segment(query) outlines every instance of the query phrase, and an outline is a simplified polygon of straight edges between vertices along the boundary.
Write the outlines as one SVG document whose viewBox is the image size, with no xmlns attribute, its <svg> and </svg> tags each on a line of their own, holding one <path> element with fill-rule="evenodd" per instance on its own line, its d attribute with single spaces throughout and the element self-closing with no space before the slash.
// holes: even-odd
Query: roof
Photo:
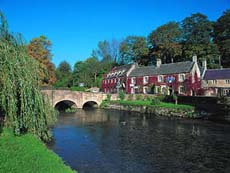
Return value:
<svg viewBox="0 0 230 173">
<path fill-rule="evenodd" d="M 180 62 L 167 64 L 163 64 L 159 67 L 153 66 L 148 66 L 135 68 L 131 73 L 130 76 L 136 77 L 141 76 L 159 75 L 174 74 L 182 73 L 186 73 L 191 72 L 192 68 L 194 64 L 195 63 L 190 61 L 186 61 L 184 62 Z"/>
<path fill-rule="evenodd" d="M 223 79 L 230 79 L 230 68 L 225 68 L 221 69 L 210 69 L 205 71 L 204 78 L 202 79 L 206 80 L 210 80 Z"/>
<path fill-rule="evenodd" d="M 113 78 L 125 76 L 128 71 L 129 71 L 133 64 L 127 64 L 129 65 L 115 66 L 106 76 L 105 74 L 105 78 Z"/>
</svg>

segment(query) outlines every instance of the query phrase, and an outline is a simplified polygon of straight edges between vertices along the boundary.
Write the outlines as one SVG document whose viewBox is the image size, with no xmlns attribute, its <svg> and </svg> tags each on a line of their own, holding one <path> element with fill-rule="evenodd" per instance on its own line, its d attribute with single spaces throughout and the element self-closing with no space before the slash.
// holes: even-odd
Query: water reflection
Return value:
<svg viewBox="0 0 230 173">
<path fill-rule="evenodd" d="M 132 113 L 115 111 L 104 111 L 99 109 L 91 111 L 78 110 L 76 114 L 64 114 L 60 115 L 59 120 L 53 131 L 56 142 L 49 146 L 52 149 L 66 161 L 72 168 L 77 170 L 81 173 L 144 173 L 167 172 L 230 172 L 230 125 L 216 124 L 205 121 L 179 120 L 161 117 L 154 117 L 142 116 L 136 113 Z"/>
</svg>

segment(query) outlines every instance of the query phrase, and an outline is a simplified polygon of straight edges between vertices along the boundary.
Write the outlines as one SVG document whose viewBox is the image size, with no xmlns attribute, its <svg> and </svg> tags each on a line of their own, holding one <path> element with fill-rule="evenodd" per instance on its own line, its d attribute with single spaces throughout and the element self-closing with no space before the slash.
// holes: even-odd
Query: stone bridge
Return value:
<svg viewBox="0 0 230 173">
<path fill-rule="evenodd" d="M 65 90 L 60 90 L 46 89 L 42 89 L 41 91 L 43 95 L 47 95 L 49 99 L 49 100 L 53 106 L 54 107 L 55 107 L 59 104 L 64 102 L 69 104 L 70 107 L 74 106 L 73 105 L 77 108 L 83 108 L 84 105 L 90 102 L 98 105 L 98 106 L 103 102 L 101 101 L 107 98 L 107 94 L 101 93 L 84 92 Z M 117 95 L 112 95 L 111 100 L 115 100 L 117 99 Z"/>
</svg>

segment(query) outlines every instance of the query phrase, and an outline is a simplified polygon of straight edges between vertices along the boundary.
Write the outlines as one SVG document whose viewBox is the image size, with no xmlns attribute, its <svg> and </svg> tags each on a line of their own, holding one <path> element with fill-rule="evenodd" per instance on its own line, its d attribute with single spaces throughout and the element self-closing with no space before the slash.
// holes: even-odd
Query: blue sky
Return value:
<svg viewBox="0 0 230 173">
<path fill-rule="evenodd" d="M 220 17 L 225 10 L 230 8 L 230 0 L 35 0 L 0 0 L 0 10 L 3 11 L 8 21 L 10 30 L 13 32 L 18 32 L 22 33 L 28 43 L 33 38 L 42 35 L 48 36 L 52 43 L 52 53 L 53 55 L 52 62 L 57 66 L 60 62 L 65 60 L 72 65 L 78 61 L 82 61 L 89 57 L 90 57 L 92 50 L 97 48 L 97 42 L 104 40 L 110 40 L 115 39 L 120 40 L 129 35 L 147 36 L 157 27 L 170 21 L 180 21 L 194 13 L 200 12 L 208 16 L 209 20 L 215 20 Z"/>
</svg>

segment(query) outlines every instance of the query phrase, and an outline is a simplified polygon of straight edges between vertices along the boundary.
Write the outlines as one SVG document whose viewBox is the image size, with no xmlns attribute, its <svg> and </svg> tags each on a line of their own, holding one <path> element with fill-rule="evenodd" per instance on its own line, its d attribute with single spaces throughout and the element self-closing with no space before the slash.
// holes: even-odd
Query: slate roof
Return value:
<svg viewBox="0 0 230 173">
<path fill-rule="evenodd" d="M 221 69 L 210 69 L 205 71 L 204 78 L 202 79 L 206 80 L 210 80 L 225 79 L 230 79 L 230 68 L 225 68 Z"/>
<path fill-rule="evenodd" d="M 163 64 L 159 67 L 153 66 L 148 66 L 135 68 L 130 74 L 131 77 L 150 76 L 148 75 L 159 75 L 174 74 L 183 73 L 187 73 L 191 71 L 194 64 L 195 63 L 190 61 L 186 61 L 184 62 L 180 62 L 167 64 Z"/>
<path fill-rule="evenodd" d="M 113 78 L 125 76 L 128 71 L 129 71 L 133 64 L 127 64 L 129 65 L 116 66 L 107 74 L 105 78 L 109 79 L 107 78 Z M 114 73 L 116 72 L 121 72 L 119 73 Z M 109 75 L 110 74 L 112 75 Z M 110 76 L 107 76 L 108 75 Z"/>
</svg>

